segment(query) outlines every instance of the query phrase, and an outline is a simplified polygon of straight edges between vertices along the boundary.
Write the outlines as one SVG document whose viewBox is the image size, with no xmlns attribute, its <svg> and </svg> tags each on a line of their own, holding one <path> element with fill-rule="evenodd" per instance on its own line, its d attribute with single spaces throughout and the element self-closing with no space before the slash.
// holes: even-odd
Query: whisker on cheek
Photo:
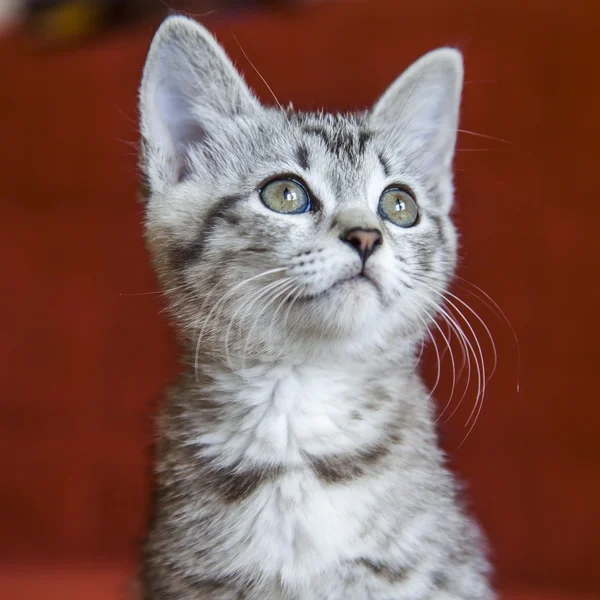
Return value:
<svg viewBox="0 0 600 600">
<path fill-rule="evenodd" d="M 229 347 L 229 340 L 232 329 L 237 319 L 238 314 L 244 309 L 244 313 L 239 321 L 237 321 L 239 327 L 244 322 L 248 314 L 254 305 L 265 296 L 269 296 L 271 292 L 279 290 L 282 286 L 286 286 L 292 279 L 286 276 L 285 278 L 278 280 L 259 289 L 257 293 L 250 298 L 250 300 L 243 303 L 234 311 L 229 320 L 224 339 L 224 346 L 227 363 L 233 368 L 230 358 Z"/>
<path fill-rule="evenodd" d="M 290 278 L 272 291 L 273 293 L 269 295 L 268 300 L 263 304 L 261 309 L 254 317 L 253 322 L 247 334 L 245 343 L 241 352 L 243 362 L 248 354 L 249 347 L 253 340 L 253 334 L 257 325 L 269 308 L 280 296 L 288 291 L 294 284 L 293 280 Z"/>
<path fill-rule="evenodd" d="M 196 381 L 198 377 L 198 358 L 202 340 L 207 327 L 210 324 L 217 318 L 224 305 L 239 289 L 253 281 L 269 275 L 285 272 L 286 267 L 280 267 L 265 271 L 245 279 L 235 285 L 219 300 L 215 304 L 206 316 L 201 321 L 202 324 L 197 338 L 194 356 L 194 370 Z M 216 287 L 215 285 L 203 302 L 200 313 L 202 314 L 205 304 L 215 291 Z"/>
</svg>

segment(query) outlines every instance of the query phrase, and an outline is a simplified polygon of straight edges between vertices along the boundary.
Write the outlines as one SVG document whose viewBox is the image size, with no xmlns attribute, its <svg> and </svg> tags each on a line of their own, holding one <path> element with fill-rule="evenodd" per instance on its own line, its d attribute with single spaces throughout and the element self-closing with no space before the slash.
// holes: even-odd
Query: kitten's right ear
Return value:
<svg viewBox="0 0 600 600">
<path fill-rule="evenodd" d="M 218 130 L 224 119 L 243 114 L 251 114 L 261 107 L 221 47 L 206 29 L 193 20 L 176 15 L 164 21 L 155 35 L 148 54 L 140 91 L 141 132 L 142 136 L 142 166 L 153 190 L 184 179 L 188 171 L 188 157 L 190 149 Z"/>
<path fill-rule="evenodd" d="M 463 81 L 463 60 L 460 52 L 451 48 L 441 48 L 428 53 L 411 66 L 392 84 L 375 105 L 371 112 L 370 118 L 373 125 L 391 134 L 390 140 L 393 148 L 401 148 L 404 154 L 411 150 L 418 153 L 421 168 L 428 172 L 436 172 L 450 168 L 455 146 L 459 115 L 460 100 Z"/>
</svg>

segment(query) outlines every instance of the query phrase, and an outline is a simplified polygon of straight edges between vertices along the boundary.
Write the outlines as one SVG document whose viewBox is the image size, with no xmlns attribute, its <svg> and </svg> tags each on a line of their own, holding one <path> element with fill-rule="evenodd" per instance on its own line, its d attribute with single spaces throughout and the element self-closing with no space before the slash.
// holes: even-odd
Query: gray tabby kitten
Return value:
<svg viewBox="0 0 600 600">
<path fill-rule="evenodd" d="M 146 218 L 146 236 L 161 282 L 166 288 L 187 364 L 160 418 L 155 515 L 147 543 L 143 577 L 144 600 L 485 600 L 493 598 L 478 528 L 458 507 L 456 487 L 437 444 L 432 399 L 415 369 L 427 326 L 433 320 L 455 267 L 457 240 L 449 215 L 453 192 L 451 166 L 455 143 L 463 70 L 459 52 L 442 48 L 423 57 L 398 78 L 369 112 L 349 115 L 309 114 L 260 105 L 213 37 L 193 20 L 173 16 L 161 26 L 151 46 L 141 86 L 142 166 L 150 188 Z"/>
</svg>

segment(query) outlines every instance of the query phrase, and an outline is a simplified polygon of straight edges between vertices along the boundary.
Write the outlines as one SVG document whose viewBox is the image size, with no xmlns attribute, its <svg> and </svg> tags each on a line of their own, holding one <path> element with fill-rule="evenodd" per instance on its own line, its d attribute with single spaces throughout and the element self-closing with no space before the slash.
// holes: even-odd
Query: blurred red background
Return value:
<svg viewBox="0 0 600 600">
<path fill-rule="evenodd" d="M 241 48 L 283 103 L 293 101 L 296 108 L 346 110 L 368 107 L 407 64 L 434 47 L 453 44 L 464 52 L 466 67 L 462 128 L 509 142 L 460 134 L 457 157 L 457 220 L 462 232 L 463 277 L 485 290 L 504 310 L 519 338 L 521 358 L 507 323 L 459 283 L 454 291 L 480 311 L 495 336 L 500 360 L 477 425 L 464 444 L 466 407 L 441 428 L 452 465 L 466 482 L 470 505 L 490 538 L 499 586 L 506 598 L 600 598 L 600 407 L 595 383 L 600 353 L 598 348 L 600 292 L 597 284 L 600 210 L 597 194 L 600 82 L 597 75 L 600 4 L 590 1 L 503 0 L 498 2 L 426 0 L 415 2 L 359 0 L 244 14 L 213 14 L 205 18 L 264 102 L 274 101 Z M 0 594 L 1 598 L 126 598 L 148 512 L 152 414 L 170 377 L 176 372 L 175 352 L 156 287 L 141 237 L 142 207 L 136 196 L 136 89 L 155 22 L 141 23 L 74 47 L 40 51 L 19 34 L 0 39 L 0 169 L 2 188 L 0 258 L 3 277 L 0 304 L 2 399 L 0 407 Z M 437 395 L 441 402 L 449 395 L 447 372 Z M 435 379 L 434 353 L 429 347 L 427 374 Z"/>
</svg>

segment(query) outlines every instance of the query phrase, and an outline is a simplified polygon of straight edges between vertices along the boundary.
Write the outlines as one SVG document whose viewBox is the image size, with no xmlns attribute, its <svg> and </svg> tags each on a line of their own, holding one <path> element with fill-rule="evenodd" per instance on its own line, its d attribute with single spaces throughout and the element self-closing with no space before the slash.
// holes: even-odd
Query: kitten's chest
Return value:
<svg viewBox="0 0 600 600">
<path fill-rule="evenodd" d="M 352 459 L 354 455 L 366 446 L 379 443 L 388 417 L 384 405 L 375 410 L 375 400 L 381 404 L 382 389 L 372 390 L 358 377 L 328 374 L 318 369 L 290 369 L 272 373 L 238 391 L 236 401 L 245 408 L 234 418 L 221 422 L 219 431 L 212 430 L 203 437 L 203 444 L 211 443 L 210 452 L 221 464 L 255 470 L 269 469 L 272 475 L 265 477 L 255 491 L 238 505 L 228 507 L 227 518 L 238 535 L 231 541 L 248 572 L 258 571 L 297 584 L 312 577 L 318 572 L 351 557 L 361 555 L 361 535 L 377 509 L 379 484 L 366 473 L 352 481 L 327 481 L 314 466 L 320 461 Z"/>
<path fill-rule="evenodd" d="M 301 586 L 313 580 L 316 574 L 330 570 L 345 561 L 356 559 L 367 551 L 367 543 L 360 534 L 376 512 L 377 496 L 365 481 L 345 486 L 327 486 L 308 470 L 294 470 L 265 486 L 231 515 L 236 521 L 235 525 L 244 540 L 242 546 L 237 545 L 236 554 L 247 573 L 261 572 L 265 576 L 282 581 L 293 587 Z"/>
<path fill-rule="evenodd" d="M 267 464 L 294 467 L 304 464 L 308 458 L 353 452 L 360 448 L 378 441 L 389 415 L 391 391 L 386 389 L 385 384 L 371 385 L 359 375 L 329 371 L 313 367 L 282 367 L 267 372 L 256 378 L 234 385 L 225 383 L 215 392 L 224 398 L 225 403 L 235 396 L 235 405 L 228 416 L 204 435 L 203 443 L 211 445 L 211 454 L 223 461 L 254 465 Z"/>
</svg>

